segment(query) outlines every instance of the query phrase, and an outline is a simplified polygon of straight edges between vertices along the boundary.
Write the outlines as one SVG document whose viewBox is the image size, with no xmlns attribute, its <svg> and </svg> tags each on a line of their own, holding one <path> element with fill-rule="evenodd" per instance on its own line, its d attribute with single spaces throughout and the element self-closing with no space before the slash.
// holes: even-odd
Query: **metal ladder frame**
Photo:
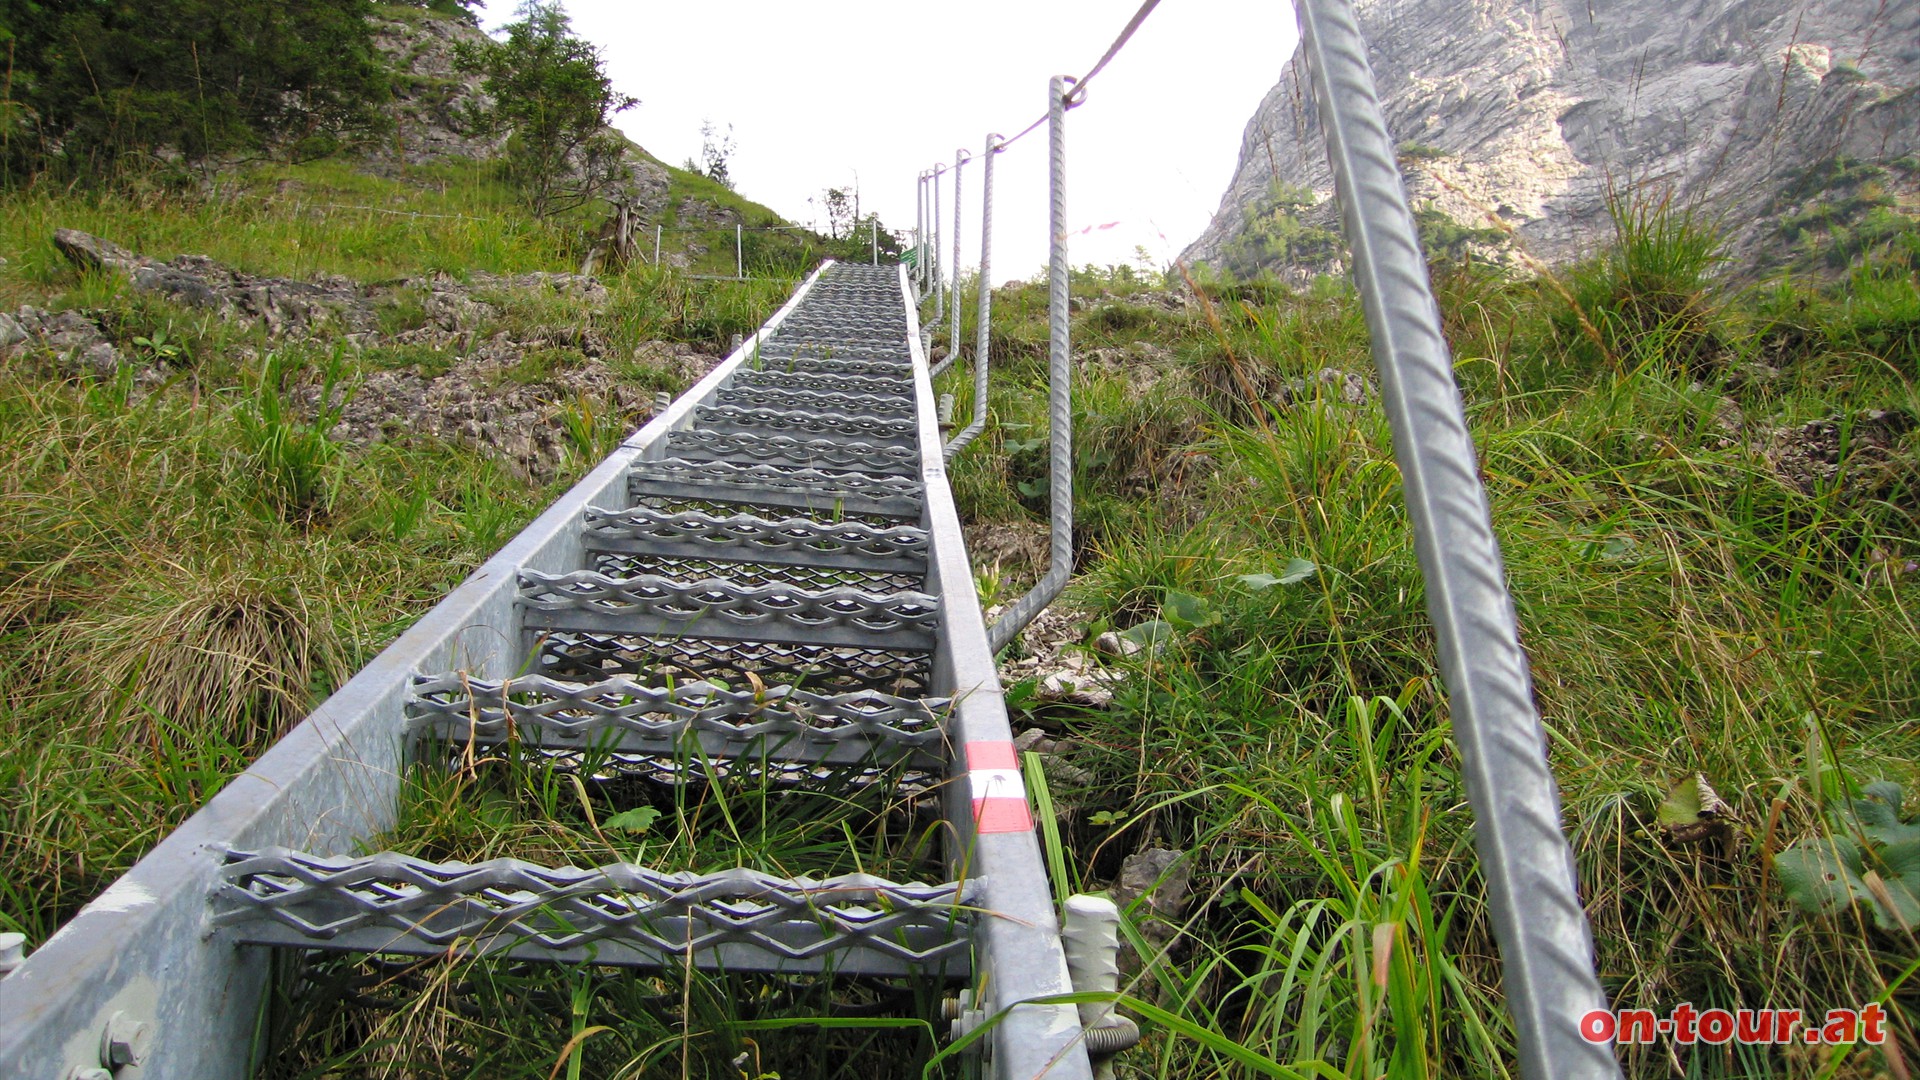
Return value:
<svg viewBox="0 0 1920 1080">
<path fill-rule="evenodd" d="M 142 1063 L 113 1071 L 115 1077 L 239 1078 L 251 1071 L 269 964 L 216 923 L 214 906 L 229 851 L 282 848 L 317 854 L 344 853 L 393 826 L 405 753 L 403 733 L 416 675 L 463 670 L 480 679 L 510 679 L 523 657 L 516 606 L 522 570 L 561 575 L 585 563 L 582 521 L 589 506 L 626 506 L 629 467 L 665 457 L 668 433 L 689 429 L 699 408 L 712 402 L 816 286 L 831 263 L 813 273 L 759 331 L 565 494 L 0 982 L 0 1075 L 68 1077 L 99 1066 L 103 1036 L 113 1024 L 146 1024 Z M 1050 891 L 1012 751 L 1011 733 L 946 475 L 936 411 L 906 270 L 896 270 L 912 359 L 924 525 L 929 537 L 927 591 L 945 600 L 929 695 L 956 699 L 948 719 L 949 781 L 943 792 L 950 832 L 948 864 L 972 883 L 975 988 L 986 1008 L 1006 1012 L 990 1035 L 990 1070 L 1001 1077 L 1091 1077 L 1077 1012 L 1072 1005 L 1025 1005 L 1023 1000 L 1072 990 Z"/>
</svg>

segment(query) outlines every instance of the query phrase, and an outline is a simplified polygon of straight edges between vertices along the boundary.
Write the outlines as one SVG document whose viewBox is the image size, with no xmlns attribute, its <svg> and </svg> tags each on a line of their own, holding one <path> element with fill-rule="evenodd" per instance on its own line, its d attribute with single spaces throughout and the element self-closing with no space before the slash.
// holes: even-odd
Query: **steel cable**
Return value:
<svg viewBox="0 0 1920 1080">
<path fill-rule="evenodd" d="M 1115 58 L 1157 5 L 1160 0 L 1145 0 L 1142 4 L 1096 63 L 1083 75 L 1077 78 L 1067 77 L 1066 82 L 1074 88 L 1069 95 L 1066 107 L 1070 109 L 1081 104 L 1086 85 Z M 1049 120 L 1051 113 L 1044 113 L 1012 137 L 1000 143 L 998 150 L 1005 150 Z"/>
</svg>

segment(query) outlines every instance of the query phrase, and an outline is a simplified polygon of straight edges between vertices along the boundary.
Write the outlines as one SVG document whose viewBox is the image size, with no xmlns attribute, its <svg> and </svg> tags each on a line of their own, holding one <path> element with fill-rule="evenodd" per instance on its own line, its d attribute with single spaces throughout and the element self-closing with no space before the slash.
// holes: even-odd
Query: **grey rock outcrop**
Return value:
<svg viewBox="0 0 1920 1080">
<path fill-rule="evenodd" d="M 457 60 L 460 47 L 482 45 L 490 39 L 477 27 L 459 19 L 432 15 L 422 11 L 375 19 L 374 43 L 394 71 L 393 134 L 372 152 L 371 159 L 380 166 L 423 165 L 452 159 L 483 160 L 497 155 L 506 143 L 506 135 L 475 130 L 466 114 L 490 104 L 481 75 L 460 69 Z M 656 220 L 666 207 L 670 185 L 669 173 L 630 143 L 623 162 L 625 174 L 611 194 L 626 201 L 646 221 Z"/>
<path fill-rule="evenodd" d="M 123 274 L 132 289 L 155 294 L 186 306 L 208 309 L 229 317 L 258 320 L 270 334 L 279 335 L 333 323 L 353 332 L 368 332 L 378 323 L 367 291 L 347 278 L 325 276 L 306 281 L 256 276 L 237 271 L 202 255 L 181 255 L 164 262 L 136 254 L 112 242 L 77 230 L 56 229 L 53 245 L 80 270 Z"/>
<path fill-rule="evenodd" d="M 1465 6 L 1436 0 L 1359 0 L 1358 8 L 1391 133 L 1400 147 L 1412 204 L 1441 212 L 1464 227 L 1510 230 L 1519 249 L 1548 264 L 1564 261 L 1611 234 L 1606 203 L 1609 187 L 1665 196 L 1721 222 L 1736 257 L 1763 259 L 1789 245 L 1793 236 L 1780 224 L 1830 192 L 1833 174 L 1853 162 L 1877 165 L 1877 199 L 1912 210 L 1920 175 L 1920 0 L 1479 0 Z M 1265 257 L 1245 240 L 1272 209 L 1277 186 L 1319 202 L 1299 216 L 1309 226 L 1334 227 L 1330 175 L 1302 64 L 1297 54 L 1247 125 L 1234 178 L 1212 223 L 1185 256 L 1221 266 Z"/>
<path fill-rule="evenodd" d="M 201 255 L 180 255 L 164 263 L 79 230 L 60 229 L 53 237 L 57 249 L 82 271 L 122 275 L 131 289 L 211 312 L 216 318 L 259 328 L 271 344 L 319 336 L 361 351 L 399 345 L 446 358 L 445 370 L 371 369 L 362 371 L 330 435 L 352 445 L 426 438 L 457 442 L 492 456 L 519 474 L 542 483 L 557 475 L 576 447 L 568 422 L 595 419 L 630 428 L 651 417 L 657 381 L 686 385 L 706 374 L 719 359 L 685 343 L 645 342 L 626 357 L 614 357 L 606 333 L 592 322 L 612 300 L 606 287 L 594 277 L 567 273 L 471 274 L 464 281 L 442 274 L 369 285 L 331 276 L 306 281 L 246 274 Z M 37 358 L 61 377 L 111 378 L 125 373 L 142 393 L 192 373 L 179 368 L 182 358 L 130 341 L 105 313 L 77 310 L 50 312 L 29 306 L 0 316 L 0 362 Z M 562 298 L 585 317 L 562 325 L 520 325 L 500 330 L 501 303 L 513 298 Z M 421 324 L 391 333 L 381 330 L 381 312 L 399 294 L 418 302 Z M 310 371 L 291 392 L 295 405 L 310 417 L 319 410 L 320 380 Z M 656 373 L 644 386 L 623 377 L 622 369 Z M 553 359 L 532 370 L 523 365 L 535 354 Z"/>
<path fill-rule="evenodd" d="M 376 152 L 378 157 L 415 166 L 452 158 L 480 159 L 493 155 L 505 141 L 503 136 L 474 134 L 463 124 L 461 114 L 472 105 L 486 101 L 478 74 L 458 70 L 455 52 L 461 44 L 481 44 L 488 39 L 478 27 L 456 19 L 434 17 L 421 13 L 375 21 L 374 43 L 384 59 L 395 68 L 392 138 Z"/>
</svg>

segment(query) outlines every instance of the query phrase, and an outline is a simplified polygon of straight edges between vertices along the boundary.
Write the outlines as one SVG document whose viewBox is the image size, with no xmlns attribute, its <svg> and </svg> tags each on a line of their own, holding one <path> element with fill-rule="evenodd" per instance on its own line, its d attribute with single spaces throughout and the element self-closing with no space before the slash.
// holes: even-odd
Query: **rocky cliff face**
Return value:
<svg viewBox="0 0 1920 1080">
<path fill-rule="evenodd" d="M 1920 208 L 1920 0 L 1357 0 L 1372 64 L 1415 208 L 1423 210 L 1430 247 L 1470 245 L 1520 251 L 1547 263 L 1564 261 L 1611 234 L 1606 203 L 1609 188 L 1674 201 L 1720 221 L 1735 254 L 1751 265 L 1782 261 L 1792 251 Z M 1212 224 L 1185 257 L 1242 272 L 1263 266 L 1316 270 L 1338 263 L 1330 176 L 1301 61 L 1296 55 L 1246 127 L 1237 171 Z"/>
</svg>

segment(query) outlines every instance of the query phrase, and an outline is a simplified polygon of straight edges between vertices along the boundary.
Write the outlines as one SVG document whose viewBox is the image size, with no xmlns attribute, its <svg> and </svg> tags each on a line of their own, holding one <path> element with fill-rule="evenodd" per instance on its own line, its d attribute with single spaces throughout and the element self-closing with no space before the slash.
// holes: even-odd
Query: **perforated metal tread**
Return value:
<svg viewBox="0 0 1920 1080">
<path fill-rule="evenodd" d="M 843 469 L 904 475 L 919 472 L 920 456 L 917 447 L 878 445 L 872 443 L 774 435 L 760 435 L 695 429 L 672 432 L 666 441 L 669 452 L 684 459 L 776 464 L 800 468 Z"/>
<path fill-rule="evenodd" d="M 558 574 L 521 571 L 518 603 L 528 632 L 564 631 L 700 637 L 747 641 L 931 650 L 939 622 L 939 599 L 917 592 L 875 593 L 845 586 L 812 591 L 783 584 L 747 585 L 721 577 L 689 582 L 652 575 L 618 577 L 587 570 Z"/>
<path fill-rule="evenodd" d="M 939 767 L 945 757 L 940 719 L 952 705 L 944 699 L 897 697 L 869 690 L 827 695 L 788 685 L 730 690 L 704 681 L 662 687 L 620 677 L 592 683 L 567 682 L 534 675 L 502 682 L 444 675 L 417 678 L 408 713 L 407 735 L 459 746 L 474 744 L 496 747 L 511 742 L 536 750 L 593 751 L 610 754 L 684 755 L 691 749 L 710 759 L 767 759 L 839 766 L 903 759 L 923 768 Z"/>
<path fill-rule="evenodd" d="M 774 340 L 761 345 L 741 373 L 806 369 L 832 374 L 876 375 L 907 380 L 912 378 L 911 353 L 888 346 L 862 346 L 837 349 L 815 343 Z"/>
<path fill-rule="evenodd" d="M 781 370 L 741 371 L 734 376 L 733 385 L 737 387 L 761 387 L 784 390 L 804 390 L 889 396 L 910 401 L 913 391 L 912 380 L 879 372 L 858 373 L 854 372 L 841 373 L 828 370 L 826 365 L 819 365 L 820 370 Z"/>
<path fill-rule="evenodd" d="M 569 681 L 596 681 L 621 675 L 663 685 L 708 680 L 747 686 L 756 678 L 764 685 L 789 684 L 825 694 L 872 690 L 899 696 L 924 696 L 930 692 L 932 671 L 930 650 L 738 641 L 677 635 L 556 632 L 536 636 L 531 663 L 531 672 Z"/>
<path fill-rule="evenodd" d="M 716 404 L 755 408 L 825 412 L 908 419 L 914 418 L 915 409 L 913 399 L 903 395 L 883 395 L 742 386 L 721 388 L 715 395 Z"/>
<path fill-rule="evenodd" d="M 917 447 L 917 424 L 911 419 L 855 415 L 833 412 L 786 410 L 762 407 L 752 408 L 735 405 L 703 406 L 697 413 L 697 420 L 705 429 L 720 433 L 769 434 L 808 439 L 819 438 L 870 443 L 876 445 L 908 448 Z"/>
<path fill-rule="evenodd" d="M 583 538 L 592 569 L 620 578 L 651 574 L 686 581 L 723 577 L 745 585 L 780 583 L 814 590 L 850 586 L 876 592 L 919 590 L 925 585 L 927 540 L 924 530 L 906 525 L 880 525 L 857 521 L 827 521 L 789 516 L 776 520 L 749 514 L 717 515 L 696 510 L 672 512 L 639 505 L 620 512 L 588 508 Z"/>
<path fill-rule="evenodd" d="M 804 511 L 825 521 L 854 516 L 893 522 L 918 522 L 922 514 L 924 486 L 915 478 L 843 469 L 816 468 L 760 463 L 744 465 L 728 461 L 670 459 L 637 463 L 629 469 L 629 495 L 637 504 L 667 509 L 754 508 Z"/>
<path fill-rule="evenodd" d="M 638 505 L 619 511 L 588 507 L 583 525 L 583 540 L 588 552 L 704 559 L 766 565 L 816 566 L 925 575 L 929 537 L 923 528 L 905 525 L 885 526 L 855 521 L 825 521 L 808 517 L 785 516 L 774 519 L 751 514 L 715 515 L 698 511 L 671 512 Z"/>
<path fill-rule="evenodd" d="M 651 553 L 590 552 L 590 569 L 617 578 L 653 575 L 684 581 L 697 581 L 721 576 L 746 586 L 781 584 L 814 591 L 846 586 L 872 592 L 890 592 L 920 589 L 925 575 L 906 572 L 860 569 L 834 565 L 811 566 L 713 560 L 701 558 L 680 558 Z"/>
<path fill-rule="evenodd" d="M 697 966 L 727 970 L 962 979 L 969 975 L 968 886 L 903 884 L 857 873 L 824 879 L 786 878 L 741 868 L 711 874 L 663 873 L 623 862 L 594 868 L 544 867 L 513 859 L 436 863 L 390 852 L 362 857 L 324 857 L 275 848 L 228 854 L 215 897 L 216 921 L 242 943 L 409 955 L 496 955 L 620 966 L 677 967 L 691 957 Z"/>
</svg>

